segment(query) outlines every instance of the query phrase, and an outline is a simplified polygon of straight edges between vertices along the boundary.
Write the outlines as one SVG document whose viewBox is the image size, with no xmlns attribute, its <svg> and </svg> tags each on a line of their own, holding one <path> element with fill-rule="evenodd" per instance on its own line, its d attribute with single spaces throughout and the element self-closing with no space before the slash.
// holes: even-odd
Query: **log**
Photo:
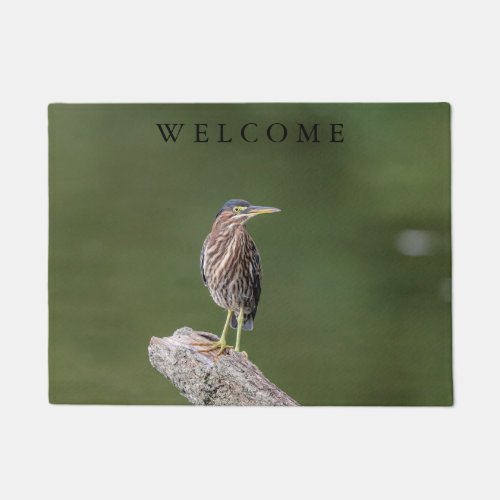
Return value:
<svg viewBox="0 0 500 500">
<path fill-rule="evenodd" d="M 163 375 L 192 403 L 196 405 L 272 406 L 298 406 L 298 403 L 266 378 L 258 368 L 243 354 L 230 349 L 218 357 L 216 351 L 200 352 L 201 347 L 192 344 L 219 340 L 217 336 L 208 332 L 195 331 L 187 326 L 175 331 L 171 337 L 152 337 L 148 348 L 150 363 Z"/>
</svg>

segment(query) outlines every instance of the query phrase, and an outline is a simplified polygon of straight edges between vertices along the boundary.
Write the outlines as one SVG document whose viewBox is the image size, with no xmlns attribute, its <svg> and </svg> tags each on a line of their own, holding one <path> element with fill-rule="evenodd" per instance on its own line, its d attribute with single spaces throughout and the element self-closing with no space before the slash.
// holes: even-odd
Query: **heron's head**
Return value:
<svg viewBox="0 0 500 500">
<path fill-rule="evenodd" d="M 237 223 L 244 224 L 251 218 L 257 215 L 271 213 L 280 212 L 281 210 L 277 208 L 266 206 L 261 206 L 253 205 L 247 201 L 239 199 L 233 199 L 226 202 L 216 216 L 216 220 L 220 220 L 230 224 Z"/>
</svg>

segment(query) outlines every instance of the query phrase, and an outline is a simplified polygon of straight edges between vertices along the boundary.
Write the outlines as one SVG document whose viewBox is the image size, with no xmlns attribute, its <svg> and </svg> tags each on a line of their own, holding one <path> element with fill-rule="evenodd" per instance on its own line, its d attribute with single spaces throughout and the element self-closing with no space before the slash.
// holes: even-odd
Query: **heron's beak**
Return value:
<svg viewBox="0 0 500 500">
<path fill-rule="evenodd" d="M 273 213 L 280 212 L 281 210 L 277 208 L 264 206 L 251 206 L 246 209 L 245 214 L 246 214 L 252 217 L 260 214 Z"/>
</svg>

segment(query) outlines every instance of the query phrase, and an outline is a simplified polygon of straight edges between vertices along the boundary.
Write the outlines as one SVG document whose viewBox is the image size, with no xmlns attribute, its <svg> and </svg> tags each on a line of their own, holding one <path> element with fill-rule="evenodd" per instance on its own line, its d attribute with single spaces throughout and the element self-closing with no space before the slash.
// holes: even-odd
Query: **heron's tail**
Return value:
<svg viewBox="0 0 500 500">
<path fill-rule="evenodd" d="M 253 330 L 253 316 L 250 314 L 244 316 L 243 330 L 245 330 L 249 331 Z M 237 327 L 237 317 L 234 312 L 231 317 L 231 327 L 234 329 L 238 328 Z"/>
</svg>

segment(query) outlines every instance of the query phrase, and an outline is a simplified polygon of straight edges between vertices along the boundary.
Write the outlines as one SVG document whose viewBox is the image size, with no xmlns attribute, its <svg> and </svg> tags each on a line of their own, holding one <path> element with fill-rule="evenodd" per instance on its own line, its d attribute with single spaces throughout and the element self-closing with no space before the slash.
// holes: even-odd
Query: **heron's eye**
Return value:
<svg viewBox="0 0 500 500">
<path fill-rule="evenodd" d="M 233 212 L 236 214 L 240 213 L 243 207 L 237 206 L 233 208 Z"/>
</svg>

